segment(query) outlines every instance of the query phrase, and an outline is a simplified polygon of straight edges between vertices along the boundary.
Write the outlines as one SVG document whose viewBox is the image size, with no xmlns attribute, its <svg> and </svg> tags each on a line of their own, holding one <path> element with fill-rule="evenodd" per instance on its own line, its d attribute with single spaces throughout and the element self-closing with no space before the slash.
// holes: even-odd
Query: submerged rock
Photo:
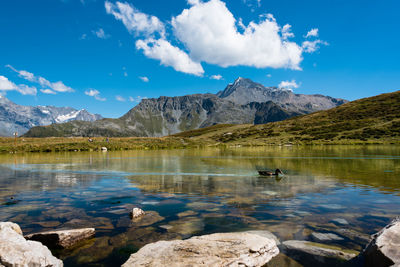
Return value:
<svg viewBox="0 0 400 267">
<path fill-rule="evenodd" d="M 25 236 L 25 239 L 38 241 L 47 246 L 51 248 L 67 248 L 71 247 L 84 240 L 94 237 L 95 233 L 95 228 L 82 228 L 84 229 L 62 230 L 54 231 L 50 231 L 32 234 Z"/>
<path fill-rule="evenodd" d="M 374 235 L 373 236 L 371 241 L 362 253 L 361 255 L 365 260 L 365 266 L 369 267 L 378 266 L 382 267 L 391 266 L 400 266 L 400 218 L 397 218 L 379 232 Z"/>
<path fill-rule="evenodd" d="M 314 264 L 319 264 L 323 263 L 329 266 L 335 266 L 338 264 L 345 262 L 354 258 L 358 255 L 356 251 L 345 250 L 335 246 L 326 245 L 312 242 L 295 240 L 290 240 L 282 243 L 284 253 L 303 264 L 303 265 L 310 266 Z"/>
<path fill-rule="evenodd" d="M 333 223 L 341 225 L 347 225 L 349 224 L 347 220 L 342 218 L 336 218 L 332 220 Z"/>
<path fill-rule="evenodd" d="M 348 229 L 336 229 L 335 232 L 361 245 L 364 246 L 371 240 L 371 237 L 368 235 L 354 230 Z"/>
<path fill-rule="evenodd" d="M 164 217 L 160 216 L 158 212 L 154 211 L 147 211 L 144 215 L 137 217 L 131 219 L 131 221 L 130 225 L 135 227 L 148 226 L 163 220 L 165 219 Z"/>
<path fill-rule="evenodd" d="M 28 241 L 22 236 L 22 232 L 20 228 L 17 224 L 9 222 L 0 222 L 0 266 L 38 266 L 48 267 L 52 266 L 59 267 L 63 266 L 62 261 L 53 256 L 49 249 L 39 242 L 33 241 Z"/>
<path fill-rule="evenodd" d="M 140 249 L 137 253 L 132 254 L 127 262 L 123 265 L 124 267 L 137 266 L 238 266 L 263 266 L 275 256 L 279 254 L 279 250 L 274 240 L 256 234 L 242 233 L 219 233 L 195 237 L 185 240 L 163 241 L 149 244 Z"/>
<path fill-rule="evenodd" d="M 332 241 L 339 241 L 344 240 L 343 238 L 333 233 L 319 233 L 315 232 L 311 234 L 312 238 L 317 241 L 323 241 L 327 242 Z"/>
</svg>

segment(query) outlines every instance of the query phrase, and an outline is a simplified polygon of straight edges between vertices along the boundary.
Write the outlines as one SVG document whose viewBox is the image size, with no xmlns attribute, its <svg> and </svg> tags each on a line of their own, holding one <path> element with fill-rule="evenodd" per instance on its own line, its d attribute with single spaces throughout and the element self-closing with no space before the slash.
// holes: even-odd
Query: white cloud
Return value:
<svg viewBox="0 0 400 267">
<path fill-rule="evenodd" d="M 291 30 L 291 25 L 287 24 L 281 27 L 272 14 L 259 15 L 259 21 L 252 21 L 245 25 L 241 19 L 236 19 L 222 0 L 211 0 L 207 1 L 195 0 L 187 0 L 189 7 L 171 19 L 170 25 L 161 21 L 157 17 L 143 13 L 137 9 L 132 4 L 119 2 L 113 3 L 106 1 L 105 6 L 106 12 L 122 22 L 129 32 L 136 37 L 136 49 L 143 51 L 144 55 L 150 58 L 158 60 L 165 66 L 171 66 L 177 71 L 201 76 L 205 73 L 201 63 L 203 62 L 224 67 L 237 66 L 249 66 L 259 68 L 285 68 L 301 70 L 300 64 L 303 59 L 303 53 L 309 53 L 318 49 L 318 44 L 323 44 L 323 40 L 313 46 L 306 41 L 302 44 L 287 40 L 295 35 Z M 251 3 L 255 6 L 261 6 L 261 0 L 243 0 L 247 4 Z M 318 34 L 318 29 L 312 29 L 310 34 Z M 165 31 L 172 28 L 172 32 Z"/>
<path fill-rule="evenodd" d="M 265 75 L 269 78 L 271 78 L 273 76 L 270 74 Z"/>
<path fill-rule="evenodd" d="M 163 37 L 165 33 L 165 27 L 163 23 L 155 16 L 151 16 L 141 12 L 131 5 L 127 3 L 116 2 L 115 4 L 107 1 L 105 3 L 106 12 L 113 15 L 116 19 L 121 20 L 129 32 L 137 34 L 137 33 L 141 33 L 149 36 L 157 32 Z"/>
<path fill-rule="evenodd" d="M 199 4 L 200 0 L 187 0 L 187 3 L 190 5 L 195 5 Z"/>
<path fill-rule="evenodd" d="M 50 87 L 55 91 L 60 92 L 73 92 L 74 90 L 70 87 L 67 86 L 60 81 L 52 83 L 51 83 Z"/>
<path fill-rule="evenodd" d="M 291 25 L 287 24 L 283 26 L 281 31 L 282 35 L 282 37 L 285 41 L 286 40 L 289 38 L 294 37 L 294 35 L 291 31 Z"/>
<path fill-rule="evenodd" d="M 128 74 L 125 70 L 123 74 L 126 78 L 128 75 Z"/>
<path fill-rule="evenodd" d="M 0 90 L 8 91 L 9 90 L 15 90 L 16 86 L 13 82 L 9 81 L 5 76 L 0 76 Z"/>
<path fill-rule="evenodd" d="M 211 74 L 210 79 L 218 80 L 222 80 L 223 79 L 222 75 L 218 75 L 220 74 L 216 75 L 212 75 Z"/>
<path fill-rule="evenodd" d="M 148 98 L 146 97 L 137 96 L 135 97 L 129 96 L 129 100 L 130 102 L 134 102 L 139 103 L 141 100 L 146 99 Z"/>
<path fill-rule="evenodd" d="M 311 29 L 306 35 L 305 38 L 314 37 L 318 37 L 318 35 L 319 29 L 317 28 L 313 28 L 315 29 Z"/>
<path fill-rule="evenodd" d="M 45 94 L 54 94 L 55 96 L 56 92 L 50 89 L 40 89 L 41 92 Z"/>
<path fill-rule="evenodd" d="M 37 93 L 37 88 L 35 87 L 31 87 L 27 85 L 23 84 L 17 85 L 9 80 L 8 79 L 7 77 L 3 76 L 0 75 L 0 91 L 4 91 L 2 92 L 9 91 L 16 91 L 24 95 L 36 95 Z"/>
<path fill-rule="evenodd" d="M 201 2 L 185 10 L 176 17 L 172 18 L 172 24 L 175 34 L 179 40 L 183 42 L 190 53 L 191 58 L 201 63 L 201 61 L 225 67 L 241 65 L 262 68 L 270 67 L 275 68 L 285 68 L 300 69 L 299 64 L 302 59 L 302 48 L 295 43 L 284 40 L 281 34 L 281 29 L 272 16 L 266 16 L 258 23 L 250 22 L 243 33 L 238 32 L 236 25 L 236 21 L 233 15 L 227 8 L 224 2 L 217 0 L 211 0 L 204 3 Z"/>
<path fill-rule="evenodd" d="M 302 44 L 302 48 L 305 53 L 312 53 L 316 51 L 320 48 L 320 45 L 328 45 L 328 43 L 324 41 L 317 39 L 319 40 L 311 41 L 304 41 Z"/>
<path fill-rule="evenodd" d="M 74 89 L 65 85 L 64 83 L 60 81 L 56 82 L 51 82 L 44 78 L 39 76 L 35 76 L 34 74 L 24 70 L 18 70 L 14 68 L 14 67 L 10 65 L 6 65 L 6 68 L 7 67 L 16 72 L 17 72 L 20 77 L 31 82 L 37 83 L 41 85 L 43 87 L 47 87 L 54 91 L 61 92 L 74 92 Z"/>
<path fill-rule="evenodd" d="M 100 95 L 100 92 L 98 90 L 94 89 L 90 89 L 86 91 L 85 90 L 85 94 L 89 96 L 94 97 L 96 100 L 101 101 L 106 101 L 106 98 L 102 98 Z"/>
<path fill-rule="evenodd" d="M 116 100 L 121 102 L 125 102 L 127 100 L 125 98 L 119 95 L 118 94 L 115 98 Z"/>
<path fill-rule="evenodd" d="M 295 82 L 297 81 L 293 80 L 291 81 L 281 81 L 278 86 L 278 88 L 285 90 L 294 91 L 292 90 L 299 87 L 299 85 Z"/>
<path fill-rule="evenodd" d="M 149 78 L 145 76 L 139 76 L 139 79 L 142 80 L 142 81 L 147 83 L 148 81 L 149 83 Z"/>
<path fill-rule="evenodd" d="M 7 67 L 14 71 L 15 72 L 17 72 L 19 77 L 20 77 L 32 82 L 35 81 L 35 78 L 33 73 L 28 72 L 24 70 L 19 71 L 19 70 L 16 69 L 12 66 L 8 64 L 5 66 Z"/>
<path fill-rule="evenodd" d="M 99 38 L 102 39 L 106 39 L 110 37 L 110 35 L 105 33 L 103 29 L 101 28 L 100 27 L 97 31 L 93 31 L 91 32 Z"/>
<path fill-rule="evenodd" d="M 160 39 L 156 40 L 151 38 L 144 40 L 138 40 L 136 43 L 136 48 L 139 50 L 143 50 L 143 52 L 147 57 L 160 60 L 161 64 L 167 66 L 171 66 L 177 71 L 178 71 L 199 76 L 203 76 L 204 71 L 200 63 L 195 62 L 183 51 L 177 47 L 172 45 L 168 41 L 164 39 Z"/>
</svg>

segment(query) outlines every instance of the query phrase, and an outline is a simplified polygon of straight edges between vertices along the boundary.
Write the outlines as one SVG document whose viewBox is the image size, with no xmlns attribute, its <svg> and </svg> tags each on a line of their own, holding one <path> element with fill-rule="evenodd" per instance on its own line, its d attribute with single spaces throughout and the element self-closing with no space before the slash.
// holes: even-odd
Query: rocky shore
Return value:
<svg viewBox="0 0 400 267">
<path fill-rule="evenodd" d="M 231 233 L 217 233 L 208 235 L 196 236 L 183 240 L 159 241 L 145 245 L 135 253 L 133 253 L 123 265 L 124 267 L 139 266 L 267 266 L 279 266 L 278 260 L 274 264 L 275 259 L 284 259 L 297 263 L 293 266 L 360 266 L 371 267 L 400 266 L 400 219 L 395 219 L 380 231 L 372 236 L 367 246 L 362 252 L 348 250 L 329 244 L 329 240 L 345 237 L 331 233 L 316 233 L 312 235 L 314 241 L 294 240 L 288 240 L 281 242 L 271 233 L 263 230 Z M 95 234 L 95 228 L 75 229 L 63 229 L 27 235 L 24 237 L 20 228 L 17 224 L 10 222 L 0 222 L 0 266 L 63 266 L 63 262 L 52 255 L 50 248 L 64 249 L 79 246 L 82 241 L 93 238 Z M 153 212 L 145 212 L 139 209 L 134 209 L 131 214 L 132 219 L 136 223 L 154 217 Z"/>
</svg>

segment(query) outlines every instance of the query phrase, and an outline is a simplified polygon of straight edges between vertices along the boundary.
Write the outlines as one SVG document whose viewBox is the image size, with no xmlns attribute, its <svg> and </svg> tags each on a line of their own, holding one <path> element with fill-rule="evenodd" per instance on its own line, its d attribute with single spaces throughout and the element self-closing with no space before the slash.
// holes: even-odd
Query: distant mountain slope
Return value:
<svg viewBox="0 0 400 267">
<path fill-rule="evenodd" d="M 267 88 L 248 79 L 238 78 L 235 82 L 216 95 L 212 94 L 200 94 L 172 97 L 163 96 L 156 99 L 144 99 L 135 107 L 118 119 L 104 119 L 92 123 L 74 122 L 63 124 L 32 128 L 26 135 L 30 137 L 65 136 L 143 136 L 156 137 L 168 135 L 184 131 L 201 128 L 217 124 L 241 124 L 245 123 L 258 124 L 282 120 L 298 115 L 309 113 L 317 110 L 329 108 L 342 104 L 345 100 L 316 95 L 311 96 L 303 95 L 295 95 L 291 91 Z"/>
<path fill-rule="evenodd" d="M 323 111 L 316 112 L 312 114 L 291 118 L 284 121 L 269 123 L 261 125 L 223 125 L 180 133 L 174 136 L 192 138 L 193 141 L 211 143 L 223 143 L 255 145 L 270 144 L 299 143 L 337 143 L 370 142 L 393 142 L 398 143 L 400 140 L 400 91 L 395 92 L 349 102 L 338 107 Z"/>
<path fill-rule="evenodd" d="M 145 99 L 123 116 L 117 119 L 104 119 L 91 123 L 74 121 L 64 124 L 56 124 L 45 127 L 34 127 L 24 136 L 31 137 L 67 136 L 163 136 L 188 130 L 201 128 L 217 124 L 224 123 L 238 124 L 245 123 L 263 123 L 281 120 L 300 114 L 293 112 L 288 112 L 272 102 L 260 103 L 251 103 L 244 105 L 238 105 L 230 101 L 219 98 L 215 95 L 211 94 L 198 94 L 178 97 L 162 97 L 155 99 Z"/>
<path fill-rule="evenodd" d="M 103 118 L 97 114 L 92 114 L 83 109 L 82 110 L 78 110 L 68 107 L 40 106 L 35 107 L 18 105 L 9 100 L 5 96 L 0 96 L 0 136 L 12 136 L 14 132 L 18 132 L 20 135 L 25 133 L 32 127 L 36 126 L 49 125 L 55 123 L 61 123 L 73 120 L 93 121 Z"/>
<path fill-rule="evenodd" d="M 346 100 L 334 98 L 328 96 L 318 95 L 314 95 L 294 94 L 291 90 L 280 89 L 276 87 L 266 87 L 249 79 L 242 78 L 236 79 L 234 83 L 228 85 L 224 90 L 217 93 L 217 96 L 221 98 L 226 99 L 241 105 L 253 102 L 263 102 L 272 101 L 287 110 L 306 114 L 317 111 L 329 109 L 338 106 L 347 102 Z"/>
</svg>

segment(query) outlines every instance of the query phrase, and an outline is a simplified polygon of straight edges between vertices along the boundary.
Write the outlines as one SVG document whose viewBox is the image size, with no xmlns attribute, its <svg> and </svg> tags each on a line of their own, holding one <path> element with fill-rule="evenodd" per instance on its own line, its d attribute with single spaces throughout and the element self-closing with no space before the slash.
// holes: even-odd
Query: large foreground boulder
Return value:
<svg viewBox="0 0 400 267">
<path fill-rule="evenodd" d="M 95 233 L 95 228 L 81 228 L 83 229 L 61 230 L 44 232 L 32 234 L 25 236 L 26 240 L 31 240 L 38 241 L 50 248 L 69 248 L 84 240 L 94 237 Z"/>
<path fill-rule="evenodd" d="M 397 218 L 379 232 L 372 236 L 372 240 L 367 246 L 361 255 L 364 258 L 365 266 L 369 267 L 376 266 L 384 267 L 389 266 L 400 266 L 400 218 Z"/>
<path fill-rule="evenodd" d="M 307 266 L 319 265 L 324 264 L 324 266 L 337 266 L 346 262 L 356 257 L 358 253 L 354 251 L 345 250 L 339 247 L 317 243 L 305 241 L 295 240 L 290 240 L 282 243 L 283 252 L 290 257 L 298 261 L 304 265 Z"/>
<path fill-rule="evenodd" d="M 137 253 L 132 254 L 129 259 L 122 267 L 141 266 L 167 266 L 171 267 L 176 266 L 263 266 L 275 256 L 279 254 L 279 250 L 274 239 L 255 234 L 247 233 L 219 233 L 215 234 L 198 236 L 185 240 L 161 241 L 149 244 L 140 249 Z"/>
<path fill-rule="evenodd" d="M 39 242 L 33 241 L 28 241 L 22 236 L 22 232 L 20 228 L 17 224 L 9 222 L 0 222 L 0 266 L 26 266 L 49 267 L 53 266 L 58 267 L 63 266 L 62 261 L 53 256 L 48 248 Z"/>
</svg>

